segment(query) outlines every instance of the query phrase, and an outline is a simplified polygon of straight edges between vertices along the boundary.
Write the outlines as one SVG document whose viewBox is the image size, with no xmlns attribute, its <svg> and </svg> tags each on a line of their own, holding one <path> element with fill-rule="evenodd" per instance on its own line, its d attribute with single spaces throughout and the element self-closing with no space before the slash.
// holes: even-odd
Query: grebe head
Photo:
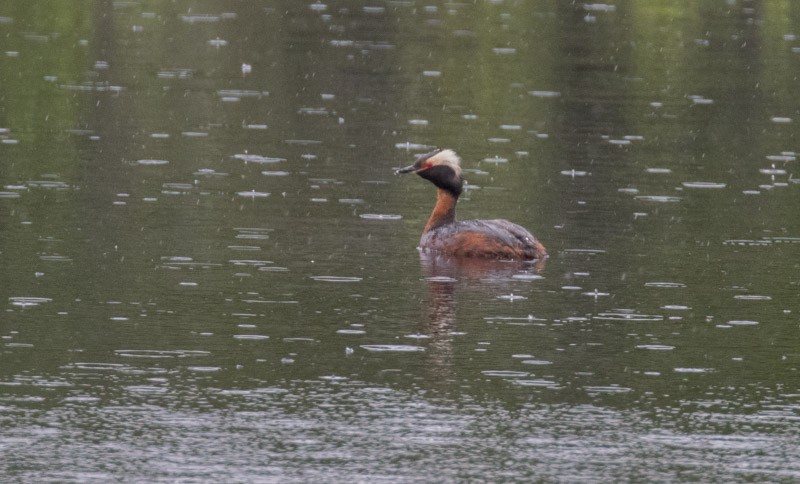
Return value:
<svg viewBox="0 0 800 484">
<path fill-rule="evenodd" d="M 460 159 L 454 151 L 449 149 L 437 149 L 429 153 L 418 155 L 414 164 L 407 167 L 396 170 L 395 174 L 408 173 L 415 173 L 424 178 L 430 181 L 439 188 L 447 191 L 457 197 L 461 194 L 463 188 L 464 180 L 462 176 L 460 164 Z"/>
</svg>

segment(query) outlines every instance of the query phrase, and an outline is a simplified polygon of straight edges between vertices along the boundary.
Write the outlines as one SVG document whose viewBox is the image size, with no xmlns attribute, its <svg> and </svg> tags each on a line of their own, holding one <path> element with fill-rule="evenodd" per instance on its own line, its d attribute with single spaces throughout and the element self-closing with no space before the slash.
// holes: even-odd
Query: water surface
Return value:
<svg viewBox="0 0 800 484">
<path fill-rule="evenodd" d="M 706 1 L 691 6 L 629 1 L 606 5 L 557 2 L 420 3 L 416 2 L 68 2 L 40 6 L 20 1 L 0 5 L 0 302 L 0 470 L 12 480 L 66 482 L 151 481 L 425 481 L 430 479 L 508 481 L 791 481 L 800 478 L 798 293 L 800 250 L 795 124 L 800 108 L 795 79 L 800 55 L 798 12 L 792 2 Z M 434 200 L 434 187 L 417 177 L 391 174 L 433 146 L 452 147 L 461 154 L 468 187 L 459 205 L 460 218 L 507 218 L 532 230 L 547 246 L 551 257 L 540 265 L 452 261 L 418 254 L 415 247 Z"/>
</svg>

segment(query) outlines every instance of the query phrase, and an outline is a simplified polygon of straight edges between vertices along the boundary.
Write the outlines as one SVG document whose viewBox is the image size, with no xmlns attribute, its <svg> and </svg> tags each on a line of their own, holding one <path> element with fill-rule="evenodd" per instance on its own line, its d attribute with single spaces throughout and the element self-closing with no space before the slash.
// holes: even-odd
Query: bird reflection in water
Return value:
<svg viewBox="0 0 800 484">
<path fill-rule="evenodd" d="M 437 379 L 453 378 L 454 362 L 453 335 L 467 330 L 463 327 L 458 327 L 456 319 L 458 300 L 456 293 L 457 286 L 464 297 L 486 297 L 487 289 L 491 287 L 491 292 L 502 291 L 509 291 L 515 274 L 537 274 L 544 269 L 546 259 L 531 261 L 505 261 L 490 259 L 449 257 L 420 251 L 420 259 L 422 270 L 429 289 L 427 320 L 423 325 L 422 333 L 429 338 L 428 355 L 428 368 L 436 372 Z"/>
</svg>

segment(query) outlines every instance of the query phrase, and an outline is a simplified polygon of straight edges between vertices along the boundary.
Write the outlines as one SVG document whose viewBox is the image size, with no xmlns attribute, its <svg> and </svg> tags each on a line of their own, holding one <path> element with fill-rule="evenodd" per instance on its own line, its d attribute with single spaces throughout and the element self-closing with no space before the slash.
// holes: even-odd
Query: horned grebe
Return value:
<svg viewBox="0 0 800 484">
<path fill-rule="evenodd" d="M 437 185 L 437 202 L 425 227 L 418 247 L 423 250 L 454 256 L 477 257 L 513 260 L 525 260 L 542 259 L 547 256 L 546 249 L 531 233 L 519 225 L 501 219 L 456 221 L 456 205 L 463 188 L 464 180 L 461 173 L 460 159 L 453 150 L 437 150 L 417 156 L 415 163 L 410 166 L 396 170 L 395 174 L 406 173 L 415 173 Z"/>
</svg>

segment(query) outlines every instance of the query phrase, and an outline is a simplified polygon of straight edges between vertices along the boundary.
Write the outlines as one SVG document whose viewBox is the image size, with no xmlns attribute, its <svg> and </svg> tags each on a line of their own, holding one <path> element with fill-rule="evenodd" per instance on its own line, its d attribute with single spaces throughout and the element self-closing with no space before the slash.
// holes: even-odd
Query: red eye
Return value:
<svg viewBox="0 0 800 484">
<path fill-rule="evenodd" d="M 430 162 L 426 162 L 423 166 L 424 169 L 428 169 L 432 167 L 434 165 Z"/>
</svg>

